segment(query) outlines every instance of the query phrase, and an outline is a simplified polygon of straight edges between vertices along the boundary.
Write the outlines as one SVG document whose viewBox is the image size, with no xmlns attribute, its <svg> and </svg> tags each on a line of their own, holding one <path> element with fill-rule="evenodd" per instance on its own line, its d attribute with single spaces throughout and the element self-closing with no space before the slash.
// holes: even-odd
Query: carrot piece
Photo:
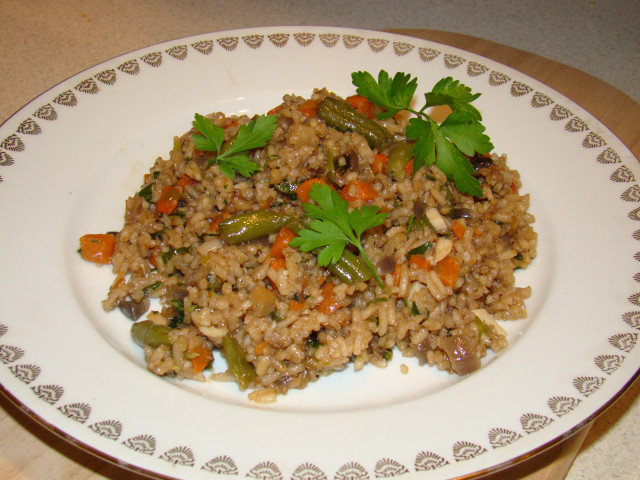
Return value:
<svg viewBox="0 0 640 480">
<path fill-rule="evenodd" d="M 384 174 L 386 171 L 386 167 L 388 160 L 388 156 L 383 154 L 376 154 L 373 161 L 371 166 L 372 170 L 375 174 Z"/>
<path fill-rule="evenodd" d="M 294 238 L 297 235 L 290 228 L 285 226 L 278 233 L 270 251 L 270 256 L 274 258 L 283 258 L 283 251 L 289 244 L 290 240 Z"/>
<path fill-rule="evenodd" d="M 423 269 L 427 271 L 431 271 L 432 267 L 430 263 L 424 256 L 415 254 L 410 257 L 409 262 L 410 264 L 414 264 Z"/>
<path fill-rule="evenodd" d="M 400 283 L 402 270 L 400 264 L 396 264 L 393 273 L 394 285 L 397 287 Z"/>
<path fill-rule="evenodd" d="M 518 188 L 515 183 L 514 183 L 510 185 L 510 190 L 511 188 L 512 193 L 517 194 L 518 192 Z"/>
<path fill-rule="evenodd" d="M 79 239 L 80 245 L 80 251 L 81 257 L 85 260 L 100 264 L 107 264 L 111 262 L 111 259 L 115 249 L 115 236 L 112 234 L 86 234 Z"/>
<path fill-rule="evenodd" d="M 197 181 L 185 175 L 178 178 L 178 179 L 175 185 L 177 187 L 181 188 L 185 186 L 194 184 Z"/>
<path fill-rule="evenodd" d="M 160 199 L 156 203 L 156 211 L 159 213 L 164 213 L 169 214 L 173 212 L 177 206 L 180 199 L 181 193 L 180 188 L 173 186 L 165 186 L 162 191 Z"/>
<path fill-rule="evenodd" d="M 218 227 L 220 223 L 226 219 L 232 217 L 230 216 L 232 215 L 227 212 L 222 212 L 222 213 L 212 220 L 210 224 L 209 229 L 214 232 L 218 230 Z"/>
<path fill-rule="evenodd" d="M 463 238 L 465 234 L 466 230 L 466 229 L 465 225 L 461 222 L 454 220 L 452 223 L 452 230 L 455 237 L 455 238 L 459 240 Z"/>
<path fill-rule="evenodd" d="M 226 128 L 234 127 L 238 126 L 238 121 L 234 119 L 235 120 L 232 120 L 228 123 L 225 125 L 224 125 L 223 129 L 228 129 Z"/>
<path fill-rule="evenodd" d="M 406 164 L 404 169 L 406 177 L 411 177 L 413 174 L 413 164 L 414 160 L 412 157 Z"/>
<path fill-rule="evenodd" d="M 304 308 L 304 303 L 294 300 L 293 299 L 290 303 L 289 308 L 291 311 L 296 311 L 300 310 Z"/>
<path fill-rule="evenodd" d="M 268 111 L 267 115 L 275 115 L 283 106 L 283 104 L 281 104 Z"/>
<path fill-rule="evenodd" d="M 314 100 L 307 100 L 301 104 L 297 109 L 304 114 L 308 118 L 317 116 L 318 103 Z"/>
<path fill-rule="evenodd" d="M 187 353 L 197 355 L 190 360 L 194 373 L 199 373 L 203 370 L 210 364 L 213 359 L 213 355 L 211 350 L 202 345 L 197 345 L 188 350 Z"/>
<path fill-rule="evenodd" d="M 320 312 L 326 314 L 332 314 L 341 307 L 340 303 L 335 300 L 334 291 L 334 286 L 332 282 L 326 282 L 322 287 L 321 291 L 323 299 L 315 308 Z"/>
<path fill-rule="evenodd" d="M 286 262 L 284 258 L 273 258 L 270 263 L 270 267 L 277 271 L 283 268 L 286 268 Z"/>
<path fill-rule="evenodd" d="M 436 270 L 440 279 L 445 286 L 453 286 L 458 278 L 460 270 L 460 260 L 452 256 L 448 256 L 438 262 L 436 266 Z"/>
<path fill-rule="evenodd" d="M 373 185 L 368 182 L 359 180 L 353 180 L 343 187 L 340 194 L 343 199 L 348 202 L 352 202 L 359 199 L 365 202 L 367 201 L 371 201 L 377 198 L 377 192 L 373 186 Z"/>
<path fill-rule="evenodd" d="M 314 183 L 325 184 L 327 183 L 324 179 L 316 178 L 312 178 L 298 185 L 296 189 L 296 193 L 299 199 L 304 203 L 308 203 L 310 199 L 309 194 L 311 188 Z"/>
<path fill-rule="evenodd" d="M 374 118 L 374 104 L 365 97 L 358 95 L 352 95 L 354 96 L 347 97 L 346 100 L 354 109 L 372 119 Z"/>
<path fill-rule="evenodd" d="M 262 355 L 266 350 L 268 346 L 267 342 L 265 341 L 263 341 L 255 346 L 254 349 L 256 355 Z"/>
<path fill-rule="evenodd" d="M 271 205 L 272 204 L 272 200 L 268 199 L 266 199 L 259 204 L 259 209 L 264 210 L 268 209 Z"/>
</svg>

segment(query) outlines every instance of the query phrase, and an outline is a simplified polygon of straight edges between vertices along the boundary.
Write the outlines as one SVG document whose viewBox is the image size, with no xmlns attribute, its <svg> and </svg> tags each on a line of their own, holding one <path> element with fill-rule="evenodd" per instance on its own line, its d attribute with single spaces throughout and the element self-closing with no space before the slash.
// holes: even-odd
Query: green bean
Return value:
<svg viewBox="0 0 640 480">
<path fill-rule="evenodd" d="M 242 213 L 234 216 L 220 223 L 218 228 L 220 234 L 220 238 L 228 244 L 235 245 L 248 241 L 260 238 L 279 231 L 292 218 L 288 215 L 283 213 L 270 210 L 258 210 Z"/>
<path fill-rule="evenodd" d="M 156 324 L 148 320 L 144 320 L 133 324 L 130 331 L 131 336 L 135 343 L 141 346 L 149 346 L 153 348 L 156 348 L 161 345 L 171 347 L 173 342 L 171 340 L 168 335 L 170 331 L 166 326 Z"/>
<path fill-rule="evenodd" d="M 390 153 L 387 164 L 386 170 L 391 173 L 392 178 L 397 181 L 402 181 L 405 177 L 405 167 L 412 157 L 413 147 L 413 143 L 405 142 L 397 144 Z"/>
<path fill-rule="evenodd" d="M 381 125 L 355 110 L 346 102 L 331 97 L 327 97 L 318 105 L 318 117 L 325 121 L 326 124 L 342 132 L 352 131 L 358 133 L 364 137 L 372 148 L 377 148 L 392 139 L 394 136 Z"/>
<path fill-rule="evenodd" d="M 355 256 L 352 252 L 345 249 L 337 263 L 328 265 L 327 269 L 345 283 L 352 284 L 369 280 L 372 276 L 371 270 L 368 267 L 364 260 L 360 257 Z"/>
<path fill-rule="evenodd" d="M 301 230 L 309 227 L 311 220 L 310 218 L 305 216 L 306 217 L 295 217 L 290 220 L 286 225 L 288 227 L 296 234 Z"/>
<path fill-rule="evenodd" d="M 253 367 L 246 359 L 245 353 L 244 351 L 238 342 L 231 334 L 227 334 L 222 339 L 222 351 L 226 359 L 230 373 L 236 378 L 241 390 L 245 390 L 251 384 L 255 377 L 255 371 Z"/>
</svg>

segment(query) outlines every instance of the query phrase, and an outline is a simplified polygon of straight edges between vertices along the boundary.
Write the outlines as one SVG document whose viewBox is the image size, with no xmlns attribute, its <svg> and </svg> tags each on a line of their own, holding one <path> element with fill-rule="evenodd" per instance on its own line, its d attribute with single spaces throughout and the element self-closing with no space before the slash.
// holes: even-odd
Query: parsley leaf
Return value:
<svg viewBox="0 0 640 480">
<path fill-rule="evenodd" d="M 235 138 L 228 142 L 229 148 L 221 152 L 224 136 L 224 130 L 213 123 L 205 117 L 196 113 L 192 124 L 201 133 L 192 135 L 193 141 L 196 148 L 203 151 L 218 152 L 217 158 L 210 160 L 210 164 L 217 161 L 223 174 L 233 179 L 236 172 L 245 177 L 249 177 L 253 173 L 260 167 L 246 155 L 246 151 L 264 146 L 271 138 L 276 127 L 276 116 L 270 115 L 260 115 L 246 125 L 240 126 Z"/>
<path fill-rule="evenodd" d="M 352 73 L 352 83 L 357 86 L 356 93 L 366 97 L 374 103 L 384 108 L 386 111 L 378 114 L 377 118 L 381 119 L 390 118 L 400 111 L 408 109 L 417 87 L 417 78 L 411 79 L 411 75 L 397 72 L 392 80 L 386 71 L 382 70 L 379 73 L 377 82 L 369 72 L 356 72 Z"/>
<path fill-rule="evenodd" d="M 413 149 L 413 173 L 423 166 L 429 166 L 435 163 L 456 186 L 459 191 L 474 196 L 482 196 L 482 190 L 478 180 L 473 177 L 473 169 L 468 158 L 476 153 L 484 154 L 492 150 L 493 146 L 488 136 L 484 134 L 485 128 L 480 122 L 482 118 L 480 112 L 470 103 L 479 97 L 479 93 L 472 93 L 470 88 L 451 77 L 442 78 L 425 97 L 425 105 L 418 111 L 411 108 L 410 104 L 417 87 L 417 78 L 413 78 L 408 74 L 397 72 L 392 80 L 388 73 L 381 69 L 377 82 L 369 72 L 353 72 L 352 77 L 353 84 L 357 87 L 356 92 L 386 110 L 378 118 L 389 118 L 402 110 L 407 110 L 417 116 L 410 119 L 406 131 L 407 140 L 416 140 Z M 448 105 L 453 110 L 441 124 L 436 123 L 425 111 L 428 107 Z"/>
<path fill-rule="evenodd" d="M 472 94 L 470 88 L 451 77 L 447 77 L 442 79 L 433 87 L 432 91 L 425 94 L 425 108 L 442 105 L 448 105 L 454 112 L 461 111 L 469 112 L 475 120 L 482 120 L 480 112 L 474 107 L 469 104 L 479 97 L 481 93 Z"/>
<path fill-rule="evenodd" d="M 337 263 L 341 256 L 347 244 L 355 246 L 361 254 L 380 287 L 384 288 L 364 250 L 361 241 L 362 236 L 365 231 L 383 223 L 389 213 L 381 213 L 379 207 L 369 206 L 358 208 L 349 212 L 347 202 L 336 192 L 326 184 L 313 184 L 308 196 L 317 203 L 304 203 L 303 207 L 308 216 L 313 219 L 307 228 L 300 230 L 297 237 L 293 238 L 289 244 L 306 252 L 322 248 L 317 257 L 318 265 L 324 266 Z"/>
</svg>

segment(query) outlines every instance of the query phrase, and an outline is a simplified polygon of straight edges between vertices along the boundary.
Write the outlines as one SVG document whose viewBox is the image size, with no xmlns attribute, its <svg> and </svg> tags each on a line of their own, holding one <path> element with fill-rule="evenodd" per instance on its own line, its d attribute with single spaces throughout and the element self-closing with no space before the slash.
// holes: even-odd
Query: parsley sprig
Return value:
<svg viewBox="0 0 640 480">
<path fill-rule="evenodd" d="M 193 135 L 193 141 L 196 148 L 202 151 L 219 152 L 215 159 L 210 160 L 210 163 L 217 162 L 220 166 L 222 173 L 233 180 L 236 172 L 245 177 L 249 177 L 253 173 L 260 167 L 246 155 L 245 151 L 264 146 L 271 139 L 276 127 L 276 115 L 261 115 L 252 120 L 249 124 L 240 126 L 236 136 L 231 142 L 230 147 L 223 152 L 220 152 L 224 139 L 224 130 L 213 123 L 205 117 L 196 113 L 192 124 L 201 133 Z"/>
<path fill-rule="evenodd" d="M 380 287 L 384 288 L 364 250 L 361 240 L 364 232 L 383 223 L 389 213 L 381 213 L 379 207 L 373 206 L 366 206 L 349 211 L 347 202 L 341 198 L 339 194 L 325 184 L 313 184 L 308 196 L 317 203 L 304 203 L 303 207 L 308 217 L 315 219 L 310 222 L 309 227 L 299 231 L 297 236 L 290 241 L 290 245 L 306 252 L 322 248 L 317 257 L 317 261 L 320 266 L 324 266 L 338 262 L 347 244 L 355 246 L 359 251 Z"/>
<path fill-rule="evenodd" d="M 470 88 L 451 77 L 442 78 L 425 97 L 425 105 L 419 110 L 412 109 L 410 104 L 417 88 L 417 79 L 398 71 L 392 79 L 386 71 L 380 70 L 377 81 L 369 72 L 352 72 L 352 82 L 357 87 L 356 92 L 384 109 L 378 116 L 379 119 L 390 118 L 404 109 L 416 115 L 410 119 L 406 131 L 407 139 L 416 141 L 413 150 L 413 173 L 425 165 L 429 166 L 434 163 L 453 181 L 459 191 L 475 196 L 483 196 L 479 181 L 473 177 L 473 168 L 468 158 L 476 153 L 484 154 L 492 150 L 493 146 L 488 136 L 484 134 L 485 128 L 481 123 L 482 118 L 480 112 L 470 104 L 481 95 L 472 93 Z M 452 111 L 440 125 L 425 112 L 428 107 L 448 105 Z"/>
</svg>

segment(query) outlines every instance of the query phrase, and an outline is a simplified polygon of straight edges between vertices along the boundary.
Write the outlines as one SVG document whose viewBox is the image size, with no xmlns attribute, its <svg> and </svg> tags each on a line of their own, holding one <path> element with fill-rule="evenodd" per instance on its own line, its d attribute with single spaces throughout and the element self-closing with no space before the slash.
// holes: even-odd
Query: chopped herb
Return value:
<svg viewBox="0 0 640 480">
<path fill-rule="evenodd" d="M 379 207 L 373 206 L 366 206 L 349 211 L 347 202 L 326 184 L 314 183 L 311 188 L 309 197 L 318 204 L 308 203 L 302 205 L 308 217 L 315 219 L 310 222 L 309 227 L 299 231 L 297 236 L 290 241 L 290 245 L 306 252 L 321 248 L 317 258 L 319 266 L 324 266 L 337 263 L 341 256 L 347 244 L 351 244 L 358 249 L 380 287 L 384 288 L 368 258 L 361 242 L 362 234 L 367 230 L 383 223 L 389 213 L 381 213 Z"/>
<path fill-rule="evenodd" d="M 383 352 L 382 353 L 382 358 L 387 362 L 392 360 L 393 356 L 393 350 L 391 349 L 387 349 Z"/>
<path fill-rule="evenodd" d="M 270 316 L 272 320 L 276 322 L 280 322 L 284 320 L 286 318 L 282 314 L 275 310 L 271 312 Z"/>
<path fill-rule="evenodd" d="M 174 329 L 178 327 L 178 325 L 182 324 L 184 320 L 184 315 L 178 314 L 170 319 L 169 324 L 169 328 Z"/>
<path fill-rule="evenodd" d="M 411 215 L 408 222 L 407 227 L 407 233 L 411 233 L 413 231 L 420 231 L 427 227 L 433 231 L 433 232 L 437 232 L 433 225 L 426 216 L 419 217 L 415 217 Z"/>
<path fill-rule="evenodd" d="M 474 170 L 468 158 L 476 153 L 484 154 L 490 151 L 493 147 L 488 136 L 483 133 L 485 128 L 480 122 L 482 118 L 478 110 L 470 104 L 481 94 L 472 94 L 471 89 L 450 77 L 442 78 L 425 97 L 425 103 L 421 110 L 412 109 L 410 104 L 417 87 L 417 78 L 411 78 L 411 75 L 398 71 L 392 79 L 386 71 L 380 70 L 377 81 L 369 72 L 352 72 L 352 82 L 357 87 L 356 92 L 386 110 L 378 115 L 379 119 L 390 118 L 400 111 L 406 110 L 417 116 L 410 119 L 406 132 L 408 140 L 417 140 L 413 149 L 413 173 L 424 165 L 429 166 L 435 163 L 455 184 L 458 191 L 475 196 L 483 196 L 479 181 L 473 177 Z M 452 111 L 441 124 L 436 123 L 425 111 L 428 107 L 448 105 Z"/>
<path fill-rule="evenodd" d="M 315 349 L 319 348 L 322 345 L 318 338 L 317 332 L 313 332 L 309 335 L 307 343 L 309 347 Z"/>
<path fill-rule="evenodd" d="M 407 253 L 406 256 L 407 259 L 410 259 L 412 255 L 422 255 L 432 247 L 433 243 L 431 242 L 427 242 L 415 248 L 414 248 Z"/>
<path fill-rule="evenodd" d="M 184 306 L 183 301 L 175 299 L 171 299 L 170 302 L 173 308 L 179 313 L 185 314 L 184 313 Z"/>
<path fill-rule="evenodd" d="M 180 247 L 182 248 L 173 249 L 163 253 L 160 255 L 163 262 L 166 265 L 169 261 L 173 257 L 178 254 L 187 253 L 190 251 L 190 247 Z"/>
<path fill-rule="evenodd" d="M 478 338 L 480 338 L 483 333 L 489 333 L 490 331 L 489 327 L 486 324 L 483 320 L 481 320 L 476 314 L 475 318 L 478 328 Z"/>
<path fill-rule="evenodd" d="M 239 126 L 236 136 L 228 149 L 221 151 L 224 138 L 224 130 L 213 123 L 205 117 L 196 113 L 194 117 L 193 125 L 200 133 L 193 135 L 193 141 L 196 148 L 202 151 L 210 151 L 219 153 L 210 163 L 218 162 L 222 173 L 231 179 L 235 177 L 236 172 L 244 177 L 248 177 L 260 167 L 246 155 L 246 151 L 264 146 L 271 139 L 276 127 L 276 115 L 261 115 L 257 117 L 248 124 Z"/>
<path fill-rule="evenodd" d="M 291 200 L 296 200 L 297 198 L 296 189 L 297 185 L 291 183 L 285 180 L 279 184 L 271 185 L 275 190 L 287 196 Z"/>
<path fill-rule="evenodd" d="M 420 313 L 419 309 L 416 303 L 417 302 L 412 302 L 411 309 L 411 314 L 414 315 L 419 315 Z"/>
<path fill-rule="evenodd" d="M 162 285 L 162 282 L 161 281 L 157 281 L 153 283 L 145 287 L 144 286 L 143 292 L 146 296 L 147 293 L 157 289 L 158 288 Z"/>
<path fill-rule="evenodd" d="M 209 274 L 207 277 L 207 283 L 208 281 L 207 289 L 211 291 L 217 292 L 221 291 L 223 284 L 223 282 L 221 278 L 214 274 Z"/>
<path fill-rule="evenodd" d="M 377 297 L 367 303 L 367 307 L 368 306 L 372 304 L 380 303 L 388 300 L 388 298 L 386 297 Z"/>
<path fill-rule="evenodd" d="M 148 184 L 150 185 L 147 185 L 138 192 L 137 194 L 150 204 L 151 202 L 152 194 L 152 190 L 153 184 Z"/>
</svg>

